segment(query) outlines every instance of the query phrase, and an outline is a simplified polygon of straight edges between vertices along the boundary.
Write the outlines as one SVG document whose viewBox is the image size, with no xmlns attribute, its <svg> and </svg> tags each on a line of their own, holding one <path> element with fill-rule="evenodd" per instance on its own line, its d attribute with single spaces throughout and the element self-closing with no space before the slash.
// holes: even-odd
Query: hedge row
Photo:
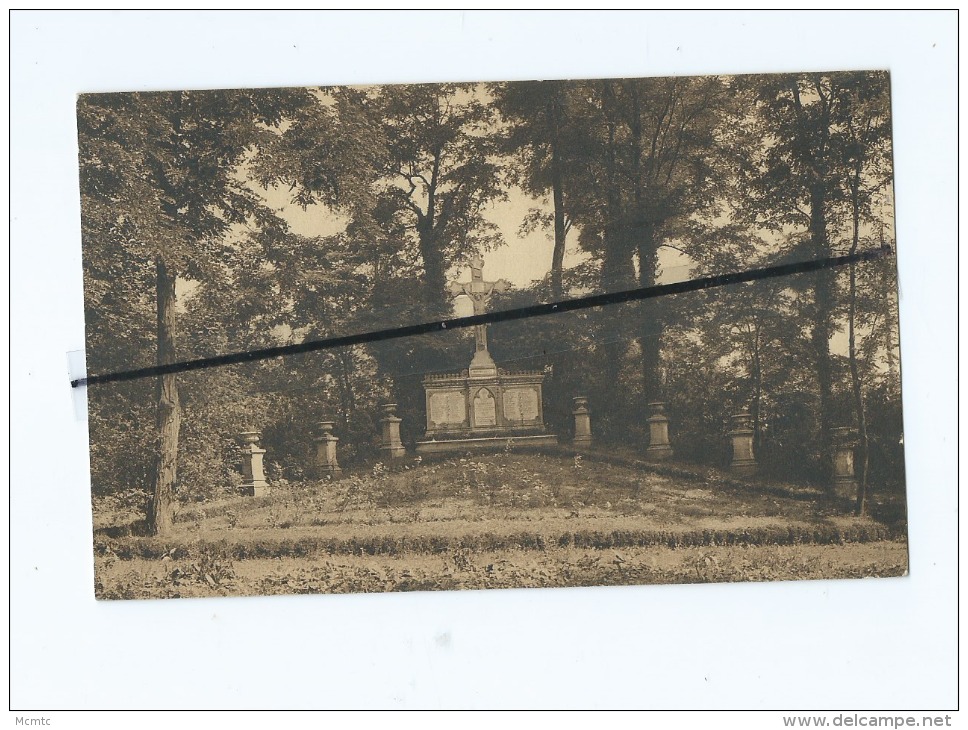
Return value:
<svg viewBox="0 0 968 730">
<path fill-rule="evenodd" d="M 740 546 L 861 543 L 904 538 L 904 533 L 881 525 L 860 525 L 843 528 L 830 525 L 804 527 L 771 526 L 734 531 L 717 530 L 667 531 L 631 530 L 605 532 L 584 530 L 549 536 L 531 532 L 522 532 L 504 535 L 489 533 L 465 536 L 380 536 L 350 539 L 307 537 L 291 540 L 257 539 L 242 543 L 200 541 L 189 544 L 172 543 L 152 538 L 137 538 L 118 541 L 99 539 L 95 544 L 96 555 L 112 554 L 123 560 L 138 558 L 159 559 L 168 556 L 174 559 L 196 558 L 205 554 L 234 559 L 305 557 L 319 555 L 388 555 L 450 553 L 459 549 L 481 552 L 512 550 L 544 550 L 557 547 L 592 549 L 661 546 L 672 548 L 733 545 Z"/>
</svg>

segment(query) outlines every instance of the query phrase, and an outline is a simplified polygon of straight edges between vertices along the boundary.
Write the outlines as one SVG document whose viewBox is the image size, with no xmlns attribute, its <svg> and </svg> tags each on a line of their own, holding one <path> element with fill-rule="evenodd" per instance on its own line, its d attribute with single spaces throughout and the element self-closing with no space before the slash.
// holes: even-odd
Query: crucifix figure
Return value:
<svg viewBox="0 0 968 730">
<path fill-rule="evenodd" d="M 510 290 L 510 283 L 502 279 L 492 282 L 483 281 L 483 260 L 479 255 L 474 255 L 469 262 L 471 270 L 471 282 L 465 282 L 451 281 L 448 286 L 448 290 L 453 296 L 466 295 L 472 299 L 474 315 L 484 314 L 487 302 L 493 292 L 504 293 Z M 487 352 L 487 346 L 486 325 L 481 324 L 474 327 L 475 333 L 475 352 Z"/>
</svg>

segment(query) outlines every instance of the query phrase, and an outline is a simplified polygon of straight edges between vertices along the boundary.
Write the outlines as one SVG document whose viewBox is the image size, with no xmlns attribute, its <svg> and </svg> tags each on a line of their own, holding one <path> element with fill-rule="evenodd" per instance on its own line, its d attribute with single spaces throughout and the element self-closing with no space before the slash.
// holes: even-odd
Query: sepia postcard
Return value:
<svg viewBox="0 0 968 730">
<path fill-rule="evenodd" d="M 82 94 L 77 102 L 96 597 L 115 599 L 822 579 L 906 575 L 908 562 L 894 224 L 890 78 L 883 70 L 794 74 Z M 248 352 L 252 359 L 98 382 L 99 376 Z M 493 317 L 405 337 L 386 332 L 477 315 Z M 537 305 L 584 303 L 538 314 Z M 352 345 L 326 342 L 359 334 Z"/>
</svg>

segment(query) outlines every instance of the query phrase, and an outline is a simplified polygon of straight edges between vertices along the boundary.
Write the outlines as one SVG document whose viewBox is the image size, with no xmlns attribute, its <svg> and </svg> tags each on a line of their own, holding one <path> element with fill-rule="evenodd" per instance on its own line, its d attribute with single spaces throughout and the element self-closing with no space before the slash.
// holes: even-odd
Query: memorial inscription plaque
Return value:
<svg viewBox="0 0 968 730">
<path fill-rule="evenodd" d="M 539 420 L 540 414 L 537 390 L 530 388 L 510 389 L 504 391 L 504 416 L 508 421 L 517 422 L 527 422 Z"/>
<path fill-rule="evenodd" d="M 446 391 L 431 394 L 429 399 L 430 407 L 430 420 L 434 423 L 440 425 L 459 425 L 464 423 L 466 416 L 464 393 L 457 391 Z"/>
<path fill-rule="evenodd" d="M 479 427 L 484 426 L 492 426 L 496 425 L 496 402 L 491 392 L 487 388 L 482 388 L 477 393 L 474 399 L 474 425 Z"/>
</svg>

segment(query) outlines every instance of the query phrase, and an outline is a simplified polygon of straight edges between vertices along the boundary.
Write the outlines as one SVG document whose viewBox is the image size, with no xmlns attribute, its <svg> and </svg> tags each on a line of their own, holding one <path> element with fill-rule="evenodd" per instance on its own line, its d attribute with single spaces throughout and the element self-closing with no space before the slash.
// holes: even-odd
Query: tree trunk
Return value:
<svg viewBox="0 0 968 730">
<path fill-rule="evenodd" d="M 425 216 L 418 224 L 417 228 L 419 237 L 420 250 L 424 265 L 425 281 L 425 301 L 431 314 L 443 312 L 443 306 L 449 301 L 446 289 L 447 284 L 446 277 L 447 267 L 444 255 L 437 244 L 434 225 L 434 219 L 430 216 Z"/>
<path fill-rule="evenodd" d="M 638 82 L 632 81 L 628 86 L 628 95 L 631 105 L 630 117 L 629 162 L 634 209 L 632 215 L 633 225 L 628 228 L 629 248 L 637 251 L 639 266 L 638 284 L 642 287 L 655 286 L 658 261 L 658 223 L 653 212 L 646 203 L 646 194 L 642 168 L 642 115 Z M 654 298 L 651 302 L 639 304 L 641 311 L 639 336 L 641 355 L 642 381 L 642 396 L 645 404 L 663 400 L 663 385 L 661 375 L 661 338 L 663 330 L 662 313 L 666 302 Z"/>
<path fill-rule="evenodd" d="M 753 437 L 754 453 L 758 453 L 761 445 L 761 435 L 762 427 L 761 420 L 762 376 L 762 367 L 760 347 L 760 327 L 758 323 L 754 327 L 754 344 L 752 362 L 752 375 L 753 385 L 750 409 L 753 425 Z"/>
<path fill-rule="evenodd" d="M 606 196 L 606 219 L 603 226 L 603 257 L 601 273 L 601 289 L 607 293 L 631 288 L 635 281 L 634 270 L 618 179 L 618 165 L 616 151 L 616 135 L 617 129 L 614 90 L 610 81 L 604 81 L 602 89 L 603 111 L 605 115 L 607 128 L 607 140 L 604 152 Z M 628 336 L 621 317 L 611 312 L 604 312 L 599 334 L 602 339 L 604 381 L 607 385 L 603 394 L 603 430 L 608 431 L 610 427 L 610 417 L 622 413 L 620 406 L 625 397 L 619 384 L 623 360 L 628 348 Z"/>
<path fill-rule="evenodd" d="M 854 403 L 859 439 L 858 444 L 859 450 L 858 459 L 859 471 L 857 475 L 858 487 L 856 506 L 856 512 L 859 516 L 866 512 L 867 478 L 869 454 L 869 442 L 863 394 L 856 353 L 855 340 L 856 294 L 856 264 L 851 262 L 849 274 L 850 279 L 849 328 L 849 365 L 850 369 Z M 856 251 L 856 247 L 852 247 L 852 253 Z"/>
<path fill-rule="evenodd" d="M 177 460 L 180 423 L 180 406 L 175 374 L 167 374 L 158 377 L 156 390 L 158 402 L 156 418 L 157 438 L 157 458 L 154 477 L 154 489 L 148 512 L 148 529 L 151 535 L 164 535 L 170 531 L 173 523 L 175 485 L 177 478 Z M 169 272 L 163 259 L 159 258 L 156 264 L 157 316 L 157 364 L 162 365 L 175 362 L 175 275 Z"/>
<path fill-rule="evenodd" d="M 603 226 L 603 261 L 601 277 L 601 283 L 603 291 L 616 291 L 629 288 L 634 281 L 634 270 L 627 232 L 627 223 L 624 213 L 618 176 L 617 143 L 616 139 L 617 129 L 614 90 L 610 82 L 606 81 L 603 86 L 603 108 L 607 122 L 607 140 L 605 148 L 606 206 L 606 219 Z"/>
<path fill-rule="evenodd" d="M 849 265 L 848 353 L 848 357 L 859 441 L 859 473 L 857 474 L 858 488 L 856 504 L 856 514 L 863 515 L 866 510 L 868 461 L 869 457 L 869 442 L 863 393 L 857 358 L 855 333 L 857 284 L 856 280 L 856 264 L 852 261 Z M 852 183 L 852 210 L 853 234 L 850 252 L 852 256 L 857 253 L 859 242 L 859 219 L 860 215 L 858 194 L 861 170 L 858 163 Z"/>
<path fill-rule="evenodd" d="M 620 384 L 620 380 L 623 362 L 628 349 L 630 336 L 627 330 L 625 319 L 621 312 L 617 315 L 608 308 L 603 311 L 600 327 L 601 347 L 603 353 L 603 371 L 604 381 L 607 385 L 603 394 L 604 430 L 610 429 L 609 415 L 618 415 L 621 411 L 620 404 L 628 399 Z M 630 251 L 626 250 L 624 236 L 617 226 L 607 226 L 605 253 L 602 270 L 602 289 L 606 291 L 617 291 L 631 288 L 634 283 L 634 268 Z M 636 305 L 618 305 L 622 308 Z"/>
<path fill-rule="evenodd" d="M 811 341 L 814 352 L 819 395 L 819 445 L 821 453 L 821 460 L 828 489 L 832 491 L 833 459 L 831 433 L 831 415 L 833 402 L 832 387 L 832 366 L 829 347 L 832 333 L 832 314 L 834 302 L 834 290 L 833 271 L 821 270 L 815 274 L 813 319 Z M 815 186 L 811 192 L 811 210 L 810 231 L 814 254 L 819 258 L 829 256 L 826 223 L 826 198 L 822 184 Z"/>
<path fill-rule="evenodd" d="M 566 243 L 566 233 L 562 177 L 559 167 L 558 152 L 556 148 L 553 155 L 552 187 L 554 210 L 554 243 L 551 276 L 552 297 L 560 300 L 563 296 L 563 265 Z"/>
<path fill-rule="evenodd" d="M 551 162 L 552 192 L 554 211 L 554 243 L 551 276 L 552 297 L 559 300 L 563 295 L 563 287 L 562 280 L 566 238 L 566 232 L 563 187 L 563 176 L 561 156 L 560 128 L 562 120 L 560 89 L 552 101 L 550 110 L 552 131 L 551 146 Z"/>
<path fill-rule="evenodd" d="M 438 237 L 438 190 L 441 162 L 443 153 L 441 148 L 434 148 L 433 153 L 433 160 L 430 180 L 427 186 L 427 208 L 425 214 L 418 214 L 417 229 L 421 254 L 424 262 L 425 280 L 425 299 L 431 314 L 444 314 L 450 300 L 447 294 L 447 262 Z"/>
<path fill-rule="evenodd" d="M 352 380 L 350 362 L 352 355 L 346 348 L 338 353 L 337 357 L 340 364 L 341 397 L 343 414 L 343 421 L 342 425 L 344 429 L 348 428 L 349 423 L 355 414 L 356 408 L 355 396 L 352 385 Z"/>
<path fill-rule="evenodd" d="M 897 368 L 894 345 L 895 341 L 894 332 L 894 325 L 897 321 L 892 306 L 889 303 L 884 321 L 883 334 L 886 357 L 887 371 L 888 376 L 892 377 L 899 374 Z M 882 249 L 885 244 L 884 237 L 883 222 L 880 227 L 879 242 Z"/>
<path fill-rule="evenodd" d="M 663 400 L 663 385 L 661 375 L 661 338 L 663 330 L 663 311 L 665 304 L 660 297 L 638 305 L 644 310 L 641 318 L 640 345 L 642 358 L 643 396 L 646 403 Z M 639 267 L 639 286 L 648 287 L 655 285 L 658 251 L 654 225 L 650 223 L 637 228 Z"/>
</svg>

